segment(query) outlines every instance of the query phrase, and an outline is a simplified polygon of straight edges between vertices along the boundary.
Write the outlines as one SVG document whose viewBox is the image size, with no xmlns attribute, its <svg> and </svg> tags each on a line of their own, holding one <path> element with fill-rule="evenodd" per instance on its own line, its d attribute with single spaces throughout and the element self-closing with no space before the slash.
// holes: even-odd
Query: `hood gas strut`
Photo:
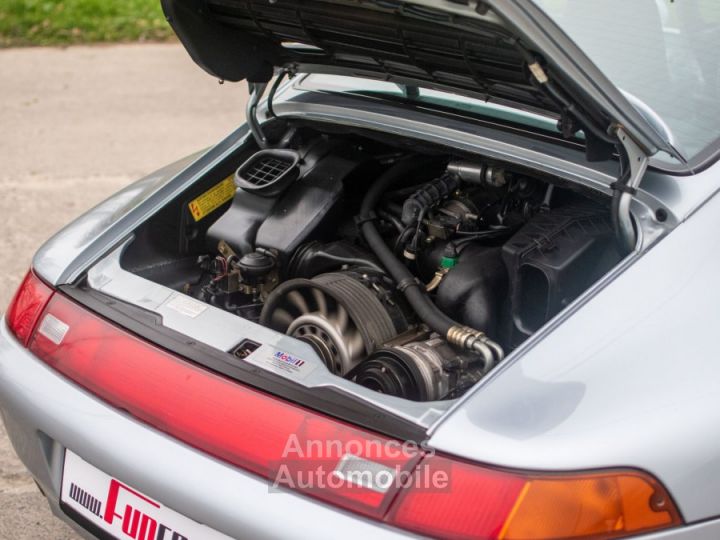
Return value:
<svg viewBox="0 0 720 540">
<path fill-rule="evenodd" d="M 259 123 L 257 116 L 257 109 L 259 102 L 263 95 L 267 87 L 267 82 L 252 82 L 248 81 L 248 85 L 250 96 L 246 108 L 246 120 L 253 136 L 257 144 L 261 149 L 265 149 L 269 147 L 269 143 Z"/>
<path fill-rule="evenodd" d="M 276 144 L 271 144 L 264 132 L 259 122 L 257 115 L 258 105 L 264 94 L 268 85 L 268 82 L 252 82 L 248 81 L 248 85 L 250 96 L 246 108 L 246 120 L 253 136 L 257 144 L 261 149 L 265 149 L 271 146 L 282 147 L 286 147 L 295 130 L 291 130 Z M 276 117 L 273 107 L 273 100 L 278 88 L 287 75 L 291 75 L 287 69 L 283 69 L 275 78 L 267 98 L 267 109 L 269 117 Z"/>
</svg>

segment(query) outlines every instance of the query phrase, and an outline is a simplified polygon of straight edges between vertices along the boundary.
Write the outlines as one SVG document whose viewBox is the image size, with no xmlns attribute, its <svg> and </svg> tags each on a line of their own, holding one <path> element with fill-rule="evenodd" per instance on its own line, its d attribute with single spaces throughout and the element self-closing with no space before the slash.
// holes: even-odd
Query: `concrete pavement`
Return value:
<svg viewBox="0 0 720 540">
<path fill-rule="evenodd" d="M 0 49 L 0 210 L 5 228 L 0 234 L 0 312 L 4 310 L 39 245 L 61 226 L 133 180 L 176 159 L 217 142 L 244 120 L 244 106 L 247 96 L 243 85 L 219 84 L 197 67 L 178 44 L 130 45 L 56 48 Z M 49 539 L 62 540 L 78 538 L 67 526 L 52 517 L 42 496 L 15 455 L 0 424 L 0 539 L 27 540 Z"/>
</svg>

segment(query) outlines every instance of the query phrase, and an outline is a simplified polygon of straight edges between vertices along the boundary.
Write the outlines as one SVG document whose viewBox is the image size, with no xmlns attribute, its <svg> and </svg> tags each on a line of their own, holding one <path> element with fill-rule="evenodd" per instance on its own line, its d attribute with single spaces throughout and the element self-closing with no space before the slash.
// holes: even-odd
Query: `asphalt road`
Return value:
<svg viewBox="0 0 720 540">
<path fill-rule="evenodd" d="M 31 261 L 34 251 L 55 231 L 126 184 L 174 160 L 215 143 L 244 120 L 245 85 L 221 85 L 196 67 L 178 44 L 151 44 L 89 47 L 16 49 L 0 50 L 0 210 L 4 229 L 0 234 L 0 312 L 4 310 Z M 0 539 L 27 540 L 62 540 L 78 538 L 70 529 L 51 515 L 46 503 L 15 454 L 0 423 Z"/>
</svg>

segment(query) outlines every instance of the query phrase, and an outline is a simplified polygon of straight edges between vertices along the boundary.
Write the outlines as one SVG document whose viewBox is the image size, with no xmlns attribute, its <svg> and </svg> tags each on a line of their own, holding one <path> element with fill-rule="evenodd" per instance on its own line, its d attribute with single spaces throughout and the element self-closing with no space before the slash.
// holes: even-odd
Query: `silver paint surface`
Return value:
<svg viewBox="0 0 720 540">
<path fill-rule="evenodd" d="M 647 172 L 632 210 L 641 228 L 640 253 L 626 260 L 518 350 L 497 370 L 453 406 L 448 416 L 424 418 L 417 409 L 398 402 L 385 404 L 431 427 L 431 445 L 448 453 L 495 465 L 536 470 L 560 470 L 626 466 L 648 470 L 669 488 L 686 520 L 693 522 L 720 515 L 720 343 L 713 331 L 720 321 L 720 199 L 713 196 L 720 186 L 720 168 L 716 165 L 692 177 L 674 177 L 655 171 Z M 321 516 L 340 526 L 363 521 L 295 495 L 281 495 L 293 508 L 288 524 L 259 522 L 264 519 L 279 521 L 270 508 L 277 500 L 259 495 L 260 481 L 216 462 L 161 435 L 104 406 L 41 364 L 14 342 L 3 327 L 0 333 L 0 402 L 8 420 L 10 434 L 24 461 L 50 490 L 56 469 L 41 461 L 37 431 L 48 432 L 61 448 L 72 443 L 77 452 L 167 503 L 230 532 L 241 521 L 262 538 L 296 524 L 305 510 L 304 524 Z M 37 273 L 54 285 L 69 283 L 93 266 L 91 285 L 161 314 L 165 325 L 225 351 L 238 336 L 250 331 L 311 361 L 319 361 L 304 345 L 211 307 L 190 322 L 162 307 L 174 292 L 121 271 L 111 254 L 134 229 L 217 162 L 211 159 L 190 176 L 182 174 L 197 156 L 132 185 L 67 227 L 40 250 L 34 262 Z M 429 114 L 418 114 L 362 101 L 355 108 L 327 105 L 323 96 L 299 92 L 290 84 L 279 94 L 275 108 L 278 115 L 330 122 L 414 137 L 537 168 L 607 194 L 613 172 L 582 163 L 573 150 L 559 149 L 548 155 L 522 137 L 505 143 Z M 208 472 L 207 480 L 224 494 L 244 486 L 258 499 L 249 512 L 229 517 L 230 507 L 210 501 L 210 494 L 201 490 L 200 499 L 178 492 L 185 479 L 174 479 L 166 465 L 153 458 L 136 470 L 129 461 L 149 449 L 154 457 L 162 450 L 170 453 L 169 463 Z M 716 520 L 647 538 L 719 538 L 720 529 Z M 343 385 L 348 392 L 360 392 L 318 370 L 304 383 Z M 668 210 L 671 219 L 662 224 L 653 218 L 656 207 Z M 106 423 L 123 436 L 111 438 Z M 187 480 L 198 480 L 193 469 Z"/>
</svg>

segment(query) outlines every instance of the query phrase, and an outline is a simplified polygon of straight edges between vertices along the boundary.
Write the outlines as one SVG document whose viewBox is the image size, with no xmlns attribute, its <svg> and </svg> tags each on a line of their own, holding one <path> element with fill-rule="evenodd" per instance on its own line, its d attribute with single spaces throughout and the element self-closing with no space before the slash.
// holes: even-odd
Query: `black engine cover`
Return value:
<svg viewBox="0 0 720 540">
<path fill-rule="evenodd" d="M 572 301 L 611 268 L 619 259 L 613 239 L 613 231 L 606 208 L 582 204 L 577 204 L 538 214 L 516 233 L 503 247 L 503 256 L 510 278 L 511 326 L 509 340 L 516 344 L 530 335 Z"/>
<path fill-rule="evenodd" d="M 507 275 L 499 248 L 491 248 L 478 245 L 469 245 L 461 252 L 458 264 L 450 270 L 441 282 L 437 290 L 436 304 L 445 313 L 450 313 L 465 325 L 481 330 L 492 336 L 496 335 L 503 301 L 507 291 Z"/>
</svg>

